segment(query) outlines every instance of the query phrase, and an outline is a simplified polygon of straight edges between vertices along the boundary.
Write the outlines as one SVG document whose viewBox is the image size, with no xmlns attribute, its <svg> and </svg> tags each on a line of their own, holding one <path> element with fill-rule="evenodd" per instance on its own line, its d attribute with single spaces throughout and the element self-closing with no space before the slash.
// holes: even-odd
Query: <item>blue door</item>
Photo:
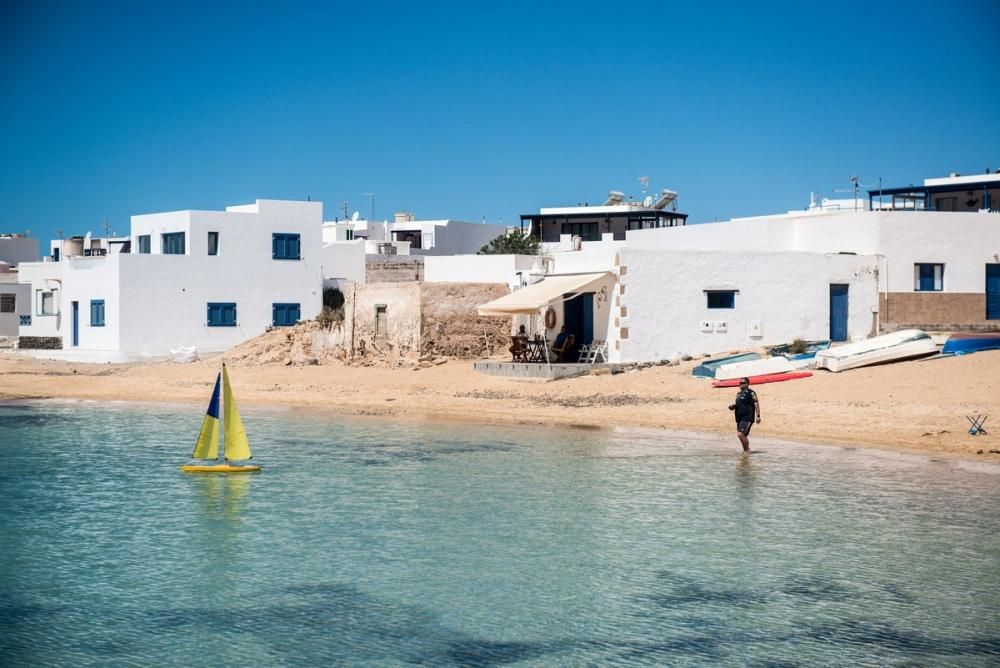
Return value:
<svg viewBox="0 0 1000 668">
<path fill-rule="evenodd" d="M 1000 320 L 1000 264 L 986 264 L 986 320 Z"/>
<path fill-rule="evenodd" d="M 79 302 L 73 300 L 72 305 L 72 346 L 75 347 L 79 345 Z"/>
<path fill-rule="evenodd" d="M 589 292 L 580 294 L 564 303 L 564 322 L 569 332 L 575 336 L 575 347 L 592 343 L 594 319 L 593 311 L 594 301 L 594 293 Z"/>
<path fill-rule="evenodd" d="M 844 284 L 830 284 L 830 339 L 833 341 L 847 341 L 848 337 L 848 285 Z"/>
</svg>

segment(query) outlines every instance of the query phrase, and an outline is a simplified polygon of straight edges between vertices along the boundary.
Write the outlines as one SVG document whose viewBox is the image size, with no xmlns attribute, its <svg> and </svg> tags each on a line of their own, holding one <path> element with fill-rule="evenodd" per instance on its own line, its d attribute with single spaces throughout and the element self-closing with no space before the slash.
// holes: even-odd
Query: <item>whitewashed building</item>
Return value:
<svg viewBox="0 0 1000 668">
<path fill-rule="evenodd" d="M 65 256 L 65 246 L 58 262 L 25 263 L 21 281 L 30 283 L 42 310 L 54 305 L 55 313 L 33 319 L 31 327 L 21 329 L 21 337 L 60 337 L 64 355 L 81 359 L 118 360 L 165 356 L 173 349 L 192 346 L 203 352 L 221 351 L 264 332 L 268 327 L 288 325 L 318 315 L 322 305 L 321 227 L 322 203 L 258 200 L 255 204 L 229 207 L 224 211 L 183 211 L 133 216 L 127 251 Z"/>
<path fill-rule="evenodd" d="M 1000 329 L 1000 214 L 986 209 L 962 212 L 944 212 L 922 207 L 893 210 L 878 201 L 873 205 L 856 198 L 848 204 L 829 201 L 787 214 L 736 219 L 722 223 L 686 225 L 684 219 L 662 220 L 621 203 L 595 207 L 563 207 L 521 217 L 542 244 L 543 281 L 528 288 L 535 301 L 517 312 L 530 328 L 551 340 L 564 323 L 581 344 L 606 341 L 611 361 L 643 361 L 784 343 L 796 338 L 856 340 L 903 327 Z M 1000 201 L 991 191 L 993 176 L 982 192 L 986 202 Z"/>
</svg>

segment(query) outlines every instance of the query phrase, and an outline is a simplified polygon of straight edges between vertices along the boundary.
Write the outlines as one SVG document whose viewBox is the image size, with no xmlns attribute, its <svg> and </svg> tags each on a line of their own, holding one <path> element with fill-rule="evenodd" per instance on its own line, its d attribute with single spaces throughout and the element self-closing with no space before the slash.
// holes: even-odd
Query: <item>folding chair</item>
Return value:
<svg viewBox="0 0 1000 668">
<path fill-rule="evenodd" d="M 578 363 L 585 363 L 589 361 L 592 346 L 589 344 L 585 344 L 579 347 L 579 352 Z"/>
<path fill-rule="evenodd" d="M 971 435 L 988 434 L 988 433 L 983 426 L 989 415 L 977 415 L 975 416 L 966 416 L 967 420 L 970 422 L 971 426 L 968 432 Z"/>
<path fill-rule="evenodd" d="M 607 343 L 603 341 L 597 342 L 592 346 L 590 361 L 592 363 L 596 363 L 599 357 L 602 362 L 607 363 Z"/>
</svg>

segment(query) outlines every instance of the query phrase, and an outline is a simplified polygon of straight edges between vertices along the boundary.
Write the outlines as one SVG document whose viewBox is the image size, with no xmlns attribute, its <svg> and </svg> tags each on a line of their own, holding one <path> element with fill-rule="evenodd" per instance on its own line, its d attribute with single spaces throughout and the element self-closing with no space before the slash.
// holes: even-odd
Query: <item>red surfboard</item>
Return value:
<svg viewBox="0 0 1000 668">
<path fill-rule="evenodd" d="M 757 375 L 749 377 L 750 385 L 754 385 L 778 382 L 808 377 L 814 374 L 810 371 L 797 371 L 791 372 Z M 711 386 L 720 388 L 735 387 L 739 386 L 739 378 L 732 379 L 713 381 Z"/>
</svg>

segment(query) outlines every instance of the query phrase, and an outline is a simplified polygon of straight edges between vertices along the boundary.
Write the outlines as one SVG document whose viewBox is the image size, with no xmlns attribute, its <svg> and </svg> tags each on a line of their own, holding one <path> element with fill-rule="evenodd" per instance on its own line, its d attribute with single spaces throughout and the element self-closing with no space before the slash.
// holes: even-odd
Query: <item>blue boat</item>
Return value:
<svg viewBox="0 0 1000 668">
<path fill-rule="evenodd" d="M 950 335 L 942 349 L 941 354 L 961 355 L 985 350 L 1000 349 L 1000 332 L 964 332 Z"/>
<path fill-rule="evenodd" d="M 699 377 L 715 378 L 715 373 L 719 366 L 726 364 L 756 360 L 761 358 L 760 354 L 751 352 L 720 358 L 713 359 L 702 363 L 692 369 L 692 376 Z"/>
</svg>

